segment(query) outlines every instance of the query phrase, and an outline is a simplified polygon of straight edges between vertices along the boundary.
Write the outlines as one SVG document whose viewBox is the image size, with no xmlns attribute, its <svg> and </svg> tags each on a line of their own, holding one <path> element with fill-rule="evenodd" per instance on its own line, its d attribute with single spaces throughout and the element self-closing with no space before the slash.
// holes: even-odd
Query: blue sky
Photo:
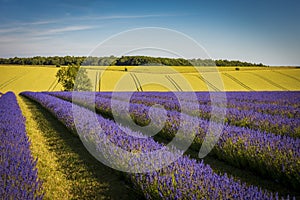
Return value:
<svg viewBox="0 0 300 200">
<path fill-rule="evenodd" d="M 150 27 L 159 27 L 171 29 L 181 32 L 191 37 L 204 47 L 213 59 L 235 59 L 271 65 L 300 65 L 300 1 L 294 0 L 278 0 L 226 1 L 172 1 L 166 0 L 154 1 L 123 1 L 119 0 L 105 1 L 88 0 L 84 1 L 70 0 L 37 1 L 33 0 L 0 0 L 0 57 L 28 56 L 79 55 L 87 55 L 101 42 L 113 35 L 133 28 Z"/>
</svg>

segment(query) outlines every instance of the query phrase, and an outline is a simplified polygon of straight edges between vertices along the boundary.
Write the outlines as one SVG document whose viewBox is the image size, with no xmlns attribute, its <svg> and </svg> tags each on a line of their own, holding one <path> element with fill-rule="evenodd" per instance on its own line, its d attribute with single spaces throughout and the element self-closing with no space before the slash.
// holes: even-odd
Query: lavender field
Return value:
<svg viewBox="0 0 300 200">
<path fill-rule="evenodd" d="M 102 163 L 113 168 L 106 173 L 117 174 L 120 180 L 126 182 L 133 192 L 136 199 L 287 199 L 299 198 L 300 176 L 300 92 L 226 92 L 226 105 L 214 104 L 211 99 L 211 93 L 205 92 L 196 92 L 196 99 L 192 100 L 191 93 L 181 93 L 182 99 L 178 99 L 179 94 L 168 92 L 155 92 L 115 93 L 106 92 L 92 93 L 83 92 L 79 93 L 65 92 L 22 92 L 20 98 L 36 106 L 48 115 L 44 114 L 45 120 L 51 120 L 46 116 L 51 116 L 56 124 L 66 127 L 62 134 L 71 137 L 79 138 L 84 146 L 90 151 L 96 152 L 96 162 L 100 163 L 101 159 L 106 159 L 108 163 Z M 49 187 L 39 172 L 48 166 L 37 167 L 35 159 L 30 150 L 30 142 L 26 134 L 24 119 L 14 93 L 5 93 L 0 98 L 1 122 L 1 142 L 0 173 L 0 196 L 7 200 L 11 198 L 34 199 L 47 198 L 47 191 L 43 186 Z M 222 126 L 220 136 L 212 149 L 205 158 L 200 158 L 196 155 L 205 141 L 205 136 L 209 133 L 210 126 L 217 127 Z M 179 144 L 183 143 L 192 134 L 194 138 L 185 154 L 180 147 L 173 144 L 171 153 L 165 154 L 157 154 L 161 157 L 153 157 L 150 153 L 166 148 L 173 139 Z M 156 122 L 151 128 L 158 131 L 155 135 L 149 136 L 148 129 L 136 129 L 151 124 L 150 111 L 155 116 Z M 136 155 L 147 155 L 132 157 L 128 159 L 112 159 L 119 158 L 117 147 Z M 133 173 L 132 169 L 138 169 L 141 163 L 146 161 L 149 170 L 141 173 Z M 104 151 L 107 142 L 117 148 Z M 218 117 L 223 108 L 226 112 L 222 122 Z M 74 115 L 74 109 L 81 112 L 79 121 Z M 176 135 L 182 127 L 183 132 L 179 140 Z M 152 166 L 157 164 L 162 167 L 150 171 Z M 181 107 L 184 101 L 188 107 L 183 111 Z M 128 120 L 126 110 L 128 108 L 131 123 Z M 167 165 L 161 164 L 169 160 L 173 161 Z M 130 102 L 125 100 L 130 95 Z M 47 130 L 53 127 L 47 127 L 43 130 Z M 163 124 L 162 128 L 157 124 Z M 38 159 L 43 155 L 37 155 Z"/>
<path fill-rule="evenodd" d="M 269 0 L 235 1 L 203 1 L 199 0 L 173 1 L 69 0 L 52 1 L 16 0 L 0 0 L 0 200 L 213 200 L 300 200 L 300 0 L 279 1 Z"/>
</svg>

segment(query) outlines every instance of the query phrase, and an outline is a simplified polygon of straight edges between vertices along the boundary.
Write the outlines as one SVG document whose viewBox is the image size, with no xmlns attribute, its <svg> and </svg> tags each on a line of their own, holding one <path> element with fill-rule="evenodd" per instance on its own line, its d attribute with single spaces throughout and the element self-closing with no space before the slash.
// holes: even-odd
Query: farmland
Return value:
<svg viewBox="0 0 300 200">
<path fill-rule="evenodd" d="M 218 67 L 219 74 L 209 67 L 179 67 L 162 67 L 150 66 L 137 67 L 129 66 L 127 72 L 124 71 L 124 67 L 116 66 L 110 67 L 88 67 L 89 78 L 94 82 L 97 78 L 96 91 L 119 91 L 136 90 L 142 87 L 143 91 L 189 91 L 193 90 L 198 91 L 218 90 L 225 91 L 300 91 L 300 69 L 296 68 L 264 67 L 240 67 L 238 71 L 233 67 Z M 58 70 L 56 67 L 36 66 L 23 66 L 5 65 L 0 67 L 0 92 L 4 93 L 8 91 L 13 91 L 17 93 L 28 90 L 33 91 L 60 91 L 62 88 L 55 76 Z M 217 77 L 219 76 L 224 85 L 222 88 L 214 87 L 208 88 L 206 81 L 200 75 L 204 77 Z M 117 87 L 121 77 L 126 84 Z M 180 85 L 179 89 L 175 84 Z M 147 84 L 150 81 L 154 83 Z"/>
<path fill-rule="evenodd" d="M 29 143 L 25 142 L 26 154 L 24 160 L 28 160 L 28 168 L 22 169 L 28 174 L 35 174 L 27 185 L 32 185 L 32 189 L 28 188 L 23 191 L 11 190 L 0 190 L 0 195 L 6 195 L 13 198 L 22 196 L 50 199 L 215 199 L 275 199 L 295 197 L 299 199 L 300 173 L 300 72 L 299 68 L 267 67 L 228 67 L 219 67 L 217 72 L 208 67 L 168 67 L 148 66 L 138 67 L 128 66 L 126 71 L 121 66 L 103 67 L 86 67 L 88 76 L 94 85 L 93 93 L 81 93 L 74 99 L 71 92 L 61 92 L 62 88 L 55 76 L 59 68 L 40 66 L 0 66 L 0 111 L 6 112 L 4 116 L 19 116 L 21 134 Z M 206 158 L 199 158 L 198 154 L 210 129 L 215 130 L 222 126 L 220 137 Z M 194 136 L 186 152 L 181 156 L 182 150 L 179 146 L 173 145 L 170 153 L 153 155 L 147 153 L 164 148 L 175 139 L 175 144 L 184 144 L 191 135 Z M 130 125 L 126 116 L 127 105 L 131 119 L 135 125 L 145 127 L 152 123 L 150 113 L 155 116 L 158 124 L 153 124 L 151 130 L 159 130 L 154 136 L 148 137 L 148 132 Z M 223 104 L 214 104 L 210 95 L 217 96 L 226 90 L 226 115 L 221 119 Z M 117 150 L 105 150 L 106 143 L 132 153 L 133 157 L 128 158 L 119 154 Z M 5 117 L 1 115 L 1 138 L 8 135 L 5 127 L 15 122 L 8 123 Z M 15 181 L 15 186 L 24 184 L 16 178 L 6 178 L 7 182 L 0 181 L 0 188 L 9 188 L 9 181 Z M 132 173 L 131 169 L 138 169 L 141 163 L 150 162 L 145 173 Z M 152 170 L 154 163 L 160 165 L 169 160 L 173 160 L 172 164 Z M 74 109 L 81 112 L 79 122 L 74 115 Z M 223 84 L 223 88 L 215 82 L 214 77 L 219 77 Z M 126 98 L 130 91 L 135 91 L 128 102 Z M 7 153 L 7 157 L 13 160 L 14 153 Z M 13 144 L 13 138 L 4 145 L 9 146 Z M 92 96 L 94 105 L 87 104 Z M 108 158 L 103 164 L 97 160 Z M 0 165 L 6 164 L 4 159 L 0 159 Z M 187 105 L 182 111 L 182 102 Z M 177 138 L 179 129 L 181 136 Z M 91 144 L 86 150 L 86 144 Z M 35 163 L 33 158 L 39 158 Z M 15 95 L 7 91 L 14 91 Z M 17 109 L 17 114 L 12 111 Z M 96 112 L 95 116 L 92 107 Z"/>
</svg>

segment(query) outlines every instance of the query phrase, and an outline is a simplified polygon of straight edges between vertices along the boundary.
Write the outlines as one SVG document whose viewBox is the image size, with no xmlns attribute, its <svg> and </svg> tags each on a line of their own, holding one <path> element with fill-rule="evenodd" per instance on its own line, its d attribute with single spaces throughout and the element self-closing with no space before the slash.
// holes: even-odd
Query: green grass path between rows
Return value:
<svg viewBox="0 0 300 200">
<path fill-rule="evenodd" d="M 43 180 L 43 186 L 45 193 L 45 199 L 136 199 L 140 198 L 132 188 L 122 178 L 120 174 L 118 174 L 111 169 L 102 164 L 91 156 L 81 143 L 80 139 L 72 134 L 48 112 L 40 106 L 26 98 L 18 96 L 18 101 L 26 121 L 26 126 L 27 134 L 31 142 L 31 148 L 34 158 L 38 157 L 38 161 L 37 165 L 39 178 Z"/>
</svg>

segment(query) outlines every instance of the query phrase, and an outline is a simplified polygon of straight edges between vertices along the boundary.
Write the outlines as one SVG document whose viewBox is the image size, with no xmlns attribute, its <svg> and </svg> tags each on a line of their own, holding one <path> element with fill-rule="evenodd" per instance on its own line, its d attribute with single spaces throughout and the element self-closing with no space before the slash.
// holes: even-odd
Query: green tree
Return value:
<svg viewBox="0 0 300 200">
<path fill-rule="evenodd" d="M 67 67 L 63 67 L 59 69 L 56 75 L 57 79 L 58 77 L 58 81 L 63 87 L 64 91 L 91 91 L 92 86 L 91 81 L 88 77 L 86 69 L 80 67 L 76 65 L 70 65 Z"/>
</svg>

